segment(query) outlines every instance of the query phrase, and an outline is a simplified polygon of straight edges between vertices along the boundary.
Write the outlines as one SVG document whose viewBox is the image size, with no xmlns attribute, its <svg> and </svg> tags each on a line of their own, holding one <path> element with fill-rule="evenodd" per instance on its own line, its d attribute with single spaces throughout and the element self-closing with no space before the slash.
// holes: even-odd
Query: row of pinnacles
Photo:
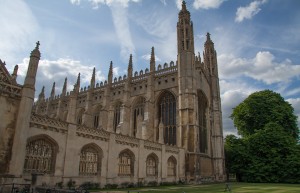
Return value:
<svg viewBox="0 0 300 193">
<path fill-rule="evenodd" d="M 61 94 L 55 95 L 55 88 L 56 82 L 54 82 L 51 91 L 49 98 L 45 98 L 45 88 L 43 85 L 41 92 L 39 96 L 39 102 L 47 102 L 51 100 L 55 100 L 61 98 L 59 97 L 69 96 L 70 92 L 68 91 L 67 90 L 67 77 L 66 77 L 64 82 L 63 87 Z M 177 70 L 177 62 L 178 64 L 177 60 L 175 65 L 173 61 L 172 60 L 169 64 L 167 63 L 162 64 L 164 65 L 159 64 L 154 72 L 155 76 L 162 76 L 169 73 L 176 72 Z M 132 82 L 137 82 L 140 80 L 147 79 L 147 77 L 151 75 L 148 67 L 144 70 L 136 71 L 135 70 L 134 75 L 131 79 Z M 201 57 L 199 52 L 198 55 L 199 56 L 195 56 L 195 60 L 197 68 L 201 68 L 202 70 L 205 74 L 207 77 L 209 74 L 209 69 L 207 65 L 203 62 L 201 62 Z M 122 75 L 124 76 L 115 77 L 112 83 L 112 87 L 113 87 L 124 84 L 127 79 L 127 75 Z M 97 82 L 95 86 L 96 90 L 98 88 L 102 88 L 106 87 L 108 83 L 106 79 L 105 81 Z M 89 85 L 80 88 L 79 92 L 85 92 L 90 89 L 93 85 Z M 15 81 L 16 81 L 18 66 L 17 64 L 12 75 L 13 76 Z M 80 74 L 79 72 L 76 84 L 75 83 L 74 88 L 76 85 L 80 85 Z M 93 76 L 91 79 L 95 78 L 96 70 L 95 66 L 92 75 Z M 110 65 L 112 69 L 112 67 L 113 63 L 111 61 Z M 132 55 L 130 55 L 130 62 L 132 59 Z M 154 48 L 152 48 L 152 53 L 154 53 Z M 203 53 L 203 58 L 205 58 L 204 51 Z M 39 103 L 35 103 L 36 106 Z M 209 36 L 209 34 L 206 35 Z"/>
</svg>

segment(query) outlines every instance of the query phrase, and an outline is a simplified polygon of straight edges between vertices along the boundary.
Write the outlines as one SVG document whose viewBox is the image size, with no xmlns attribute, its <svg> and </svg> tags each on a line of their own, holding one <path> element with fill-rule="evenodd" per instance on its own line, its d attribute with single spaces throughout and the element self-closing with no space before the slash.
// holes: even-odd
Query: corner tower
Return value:
<svg viewBox="0 0 300 193">
<path fill-rule="evenodd" d="M 185 0 L 182 3 L 182 8 L 179 13 L 177 27 L 177 37 L 178 53 L 177 57 L 178 63 L 178 74 L 179 96 L 178 100 L 179 110 L 178 132 L 177 146 L 184 147 L 187 151 L 191 152 L 195 152 L 195 138 L 194 140 L 195 132 L 195 123 L 196 125 L 195 114 L 196 112 L 194 108 L 195 100 L 195 80 L 194 76 L 195 70 L 195 63 L 194 44 L 193 29 L 193 25 L 190 18 L 190 12 L 187 10 Z"/>
</svg>

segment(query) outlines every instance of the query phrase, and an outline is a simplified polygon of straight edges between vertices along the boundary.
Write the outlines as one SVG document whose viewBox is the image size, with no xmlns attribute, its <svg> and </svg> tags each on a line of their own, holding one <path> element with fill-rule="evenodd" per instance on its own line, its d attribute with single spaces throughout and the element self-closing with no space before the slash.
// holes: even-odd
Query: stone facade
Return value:
<svg viewBox="0 0 300 193">
<path fill-rule="evenodd" d="M 186 180 L 190 182 L 202 180 L 224 181 L 224 158 L 220 93 L 216 50 L 208 32 L 204 47 L 203 62 L 200 56 L 194 54 L 194 43 L 193 26 L 190 18 L 190 14 L 183 1 L 177 25 L 177 38 L 178 52 L 177 61 L 156 66 L 154 48 L 151 49 L 150 69 L 133 73 L 132 56 L 129 57 L 128 74 L 122 77 L 114 78 L 112 70 L 113 66 L 111 61 L 107 82 L 96 83 L 94 68 L 89 87 L 80 88 L 80 73 L 72 92 L 67 92 L 67 77 L 60 95 L 56 95 L 54 82 L 50 98 L 44 96 L 44 87 L 34 103 L 34 93 L 36 75 L 40 58 L 39 43 L 31 53 L 27 74 L 23 85 L 16 84 L 17 66 L 11 76 L 7 71 L 4 63 L 0 61 L 0 159 L 0 172 L 1 176 L 9 175 L 15 178 L 5 179 L 12 182 L 22 182 L 31 178 L 33 173 L 38 175 L 36 185 L 46 184 L 51 185 L 61 182 L 65 184 L 72 178 L 78 185 L 88 181 L 98 183 L 102 186 L 106 184 L 136 183 L 159 182 Z"/>
</svg>

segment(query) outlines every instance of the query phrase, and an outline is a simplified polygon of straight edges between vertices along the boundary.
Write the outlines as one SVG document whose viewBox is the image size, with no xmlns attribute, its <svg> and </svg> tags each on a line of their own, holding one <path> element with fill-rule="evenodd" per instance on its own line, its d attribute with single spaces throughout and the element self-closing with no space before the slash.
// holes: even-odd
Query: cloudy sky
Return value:
<svg viewBox="0 0 300 193">
<path fill-rule="evenodd" d="M 22 84 L 27 69 L 29 53 L 35 46 L 35 42 L 39 40 L 41 44 L 40 49 L 42 56 L 39 66 L 36 89 L 38 95 L 42 86 L 46 85 L 46 93 L 48 97 L 54 80 L 56 83 L 56 94 L 61 93 L 64 77 L 68 77 L 68 89 L 71 90 L 78 73 L 81 72 L 83 85 L 88 85 L 92 72 L 93 67 L 97 67 L 97 82 L 105 80 L 107 76 L 110 60 L 114 63 L 114 75 L 118 76 L 126 74 L 129 54 L 133 54 L 134 67 L 136 71 L 149 67 L 149 56 L 152 45 L 156 49 L 157 64 L 176 60 L 176 26 L 181 0 L 42 0 L 0 0 L 0 27 L 0 59 L 6 61 L 7 67 L 11 73 L 14 65 L 19 64 L 19 74 L 18 81 Z M 300 118 L 300 0 L 294 0 L 187 0 L 187 6 L 190 12 L 194 24 L 195 44 L 196 52 L 202 53 L 206 32 L 210 32 L 218 54 L 219 71 L 223 113 L 224 134 L 237 133 L 229 117 L 233 108 L 253 92 L 265 89 L 271 89 L 281 94 L 295 108 L 295 112 Z"/>
</svg>

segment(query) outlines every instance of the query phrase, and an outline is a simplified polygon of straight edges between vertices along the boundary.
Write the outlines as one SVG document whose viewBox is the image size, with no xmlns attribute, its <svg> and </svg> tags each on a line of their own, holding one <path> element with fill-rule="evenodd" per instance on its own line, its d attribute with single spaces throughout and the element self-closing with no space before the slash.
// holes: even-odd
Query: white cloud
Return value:
<svg viewBox="0 0 300 193">
<path fill-rule="evenodd" d="M 79 5 L 80 4 L 80 0 L 70 0 L 71 3 L 77 5 Z"/>
<path fill-rule="evenodd" d="M 88 0 L 92 5 L 94 9 L 98 9 L 101 4 L 106 5 L 111 9 L 113 20 L 114 25 L 119 42 L 121 50 L 120 54 L 123 61 L 125 62 L 130 54 L 135 54 L 135 47 L 132 40 L 128 21 L 128 6 L 130 2 L 134 2 L 136 3 L 140 1 L 141 0 Z M 80 0 L 69 0 L 71 1 L 71 3 L 79 5 L 80 4 Z M 77 2 L 75 3 L 72 2 Z"/>
<path fill-rule="evenodd" d="M 177 35 L 174 24 L 177 20 L 176 17 L 176 13 L 168 13 L 162 10 L 154 10 L 148 13 L 150 14 L 145 14 L 144 12 L 140 12 L 140 13 L 132 16 L 132 18 L 145 32 L 151 36 L 155 37 L 154 41 L 152 41 L 150 47 L 155 46 L 155 53 L 159 53 L 159 58 L 164 61 L 176 60 L 177 48 L 173 42 L 177 42 Z"/>
<path fill-rule="evenodd" d="M 30 9 L 24 1 L 18 0 L 13 1 L 9 0 L 1 0 L 0 12 L 1 14 L 0 21 L 1 31 L 0 40 L 1 44 L 0 45 L 0 59 L 7 61 L 7 65 L 14 65 L 20 59 L 16 58 L 16 54 L 17 55 L 30 47 L 33 47 L 35 42 L 37 41 L 36 36 L 36 31 L 38 31 L 39 27 L 38 23 L 35 17 Z"/>
<path fill-rule="evenodd" d="M 182 1 L 184 0 L 174 0 L 176 1 L 176 5 L 179 11 L 180 9 L 181 11 L 182 5 Z"/>
<path fill-rule="evenodd" d="M 195 0 L 193 4 L 193 7 L 196 9 L 212 9 L 217 8 L 226 0 Z"/>
<path fill-rule="evenodd" d="M 295 77 L 299 77 L 300 71 L 300 65 L 291 64 L 293 63 L 288 59 L 287 59 L 279 63 L 275 62 L 275 57 L 271 53 L 267 51 L 263 51 L 256 54 L 255 58 L 250 59 L 244 58 L 236 58 L 232 55 L 227 55 L 223 54 L 218 57 L 219 65 L 220 70 L 219 70 L 221 78 L 230 78 L 239 77 L 243 75 L 265 83 L 269 85 L 275 83 L 287 82 L 291 81 L 291 79 Z"/>
<path fill-rule="evenodd" d="M 230 116 L 234 107 L 235 107 L 240 103 L 252 93 L 261 89 L 255 88 L 248 84 L 249 83 L 233 80 L 235 81 L 221 80 L 220 81 L 221 94 L 222 108 L 222 116 L 223 124 L 224 136 L 228 135 L 229 134 L 233 134 L 237 135 L 237 131 L 234 127 L 233 121 L 231 120 Z"/>
<path fill-rule="evenodd" d="M 261 5 L 267 2 L 267 0 L 258 0 L 251 2 L 248 6 L 244 7 L 240 7 L 237 9 L 235 21 L 237 22 L 241 22 L 245 19 L 250 19 L 255 15 L 260 12 L 261 8 L 260 7 Z"/>
<path fill-rule="evenodd" d="M 65 77 L 69 78 L 68 79 L 68 90 L 72 90 L 76 80 L 79 72 L 80 72 L 81 76 L 81 87 L 89 86 L 94 66 L 90 64 L 83 64 L 79 61 L 68 58 L 61 58 L 57 60 L 48 60 L 46 59 L 40 60 L 37 74 L 36 85 L 36 95 L 38 95 L 42 87 L 45 86 L 45 92 L 49 94 L 51 90 L 53 81 L 57 82 L 56 83 L 56 94 L 60 94 L 62 89 Z M 22 84 L 28 68 L 29 58 L 25 58 L 19 65 L 18 78 L 18 82 Z M 107 77 L 103 75 L 101 71 L 96 70 L 96 81 L 104 81 Z"/>
</svg>

